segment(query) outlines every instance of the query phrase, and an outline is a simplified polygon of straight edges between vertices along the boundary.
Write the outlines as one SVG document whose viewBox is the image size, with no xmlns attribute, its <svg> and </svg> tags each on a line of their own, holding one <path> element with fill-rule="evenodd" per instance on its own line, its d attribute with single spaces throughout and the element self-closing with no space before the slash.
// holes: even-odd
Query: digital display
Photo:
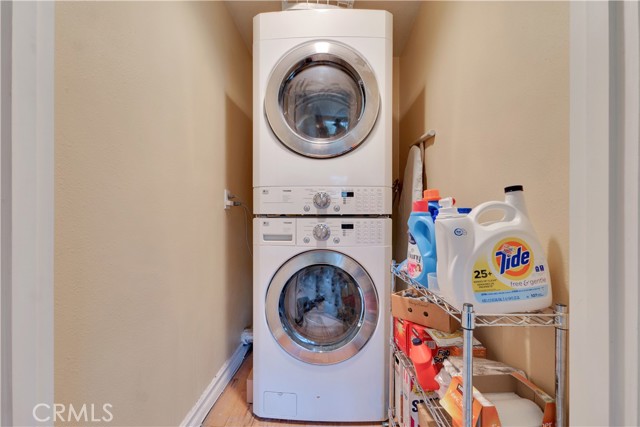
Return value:
<svg viewBox="0 0 640 427">
<path fill-rule="evenodd" d="M 348 230 L 354 229 L 354 224 L 342 224 L 341 227 L 344 230 L 350 229 Z"/>
<path fill-rule="evenodd" d="M 343 198 L 350 197 L 354 197 L 354 192 L 352 191 L 343 191 L 341 194 Z"/>
</svg>

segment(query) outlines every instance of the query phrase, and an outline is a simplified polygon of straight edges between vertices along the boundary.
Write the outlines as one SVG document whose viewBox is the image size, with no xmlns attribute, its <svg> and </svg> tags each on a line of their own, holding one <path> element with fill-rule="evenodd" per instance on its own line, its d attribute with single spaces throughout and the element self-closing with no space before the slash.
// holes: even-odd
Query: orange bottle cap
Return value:
<svg viewBox="0 0 640 427">
<path fill-rule="evenodd" d="M 424 199 L 428 201 L 437 201 L 441 199 L 440 194 L 438 189 L 426 189 L 428 190 L 424 190 L 423 195 Z"/>
</svg>

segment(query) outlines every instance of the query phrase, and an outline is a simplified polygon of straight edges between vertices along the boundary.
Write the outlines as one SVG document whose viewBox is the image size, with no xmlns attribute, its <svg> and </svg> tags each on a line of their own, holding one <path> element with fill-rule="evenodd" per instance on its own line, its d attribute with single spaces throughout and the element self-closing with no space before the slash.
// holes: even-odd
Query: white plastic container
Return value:
<svg viewBox="0 0 640 427">
<path fill-rule="evenodd" d="M 461 310 L 464 303 L 473 303 L 476 313 L 509 313 L 535 311 L 550 306 L 552 302 L 552 293 L 547 261 L 534 229 L 528 217 L 521 186 L 505 187 L 505 202 L 487 202 L 475 207 L 469 215 L 459 215 L 446 199 L 441 200 L 442 208 L 436 222 L 436 239 L 438 246 L 437 278 L 441 294 L 453 305 Z M 481 223 L 480 219 L 489 211 L 500 211 L 504 215 L 497 221 Z"/>
</svg>

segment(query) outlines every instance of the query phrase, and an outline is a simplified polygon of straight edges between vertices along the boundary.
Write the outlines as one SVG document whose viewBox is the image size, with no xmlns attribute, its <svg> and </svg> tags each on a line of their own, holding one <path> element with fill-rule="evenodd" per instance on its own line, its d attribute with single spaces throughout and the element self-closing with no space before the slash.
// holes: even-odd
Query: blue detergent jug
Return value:
<svg viewBox="0 0 640 427">
<path fill-rule="evenodd" d="M 428 288 L 428 273 L 432 273 L 436 271 L 437 262 L 435 238 L 435 230 L 434 221 L 429 210 L 428 202 L 425 200 L 418 200 L 413 203 L 413 209 L 408 221 L 408 244 L 407 261 L 406 266 L 408 275 L 413 279 L 424 286 Z"/>
</svg>

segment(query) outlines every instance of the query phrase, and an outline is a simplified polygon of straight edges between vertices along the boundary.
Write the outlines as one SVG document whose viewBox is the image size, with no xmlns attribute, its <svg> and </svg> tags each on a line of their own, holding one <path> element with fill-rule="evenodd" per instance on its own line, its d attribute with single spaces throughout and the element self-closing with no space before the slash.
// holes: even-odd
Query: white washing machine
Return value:
<svg viewBox="0 0 640 427">
<path fill-rule="evenodd" d="M 259 209 L 273 203 L 286 203 L 287 191 L 294 187 L 311 195 L 321 192 L 337 199 L 350 192 L 356 200 L 362 192 L 380 188 L 384 196 L 371 214 L 391 214 L 392 154 L 392 15 L 386 11 L 362 10 L 336 8 L 330 9 L 287 11 L 261 14 L 254 17 L 254 138 L 253 153 L 254 205 L 256 214 L 270 214 Z M 333 209 L 333 205 L 324 206 L 326 199 L 318 198 L 317 211 L 281 211 L 277 214 L 324 214 L 323 209 Z"/>
<path fill-rule="evenodd" d="M 254 392 L 253 411 L 258 417 L 321 422 L 381 421 L 387 419 L 389 336 L 388 296 L 390 291 L 391 218 L 271 218 L 254 218 L 254 360 L 253 370 Z"/>
</svg>

